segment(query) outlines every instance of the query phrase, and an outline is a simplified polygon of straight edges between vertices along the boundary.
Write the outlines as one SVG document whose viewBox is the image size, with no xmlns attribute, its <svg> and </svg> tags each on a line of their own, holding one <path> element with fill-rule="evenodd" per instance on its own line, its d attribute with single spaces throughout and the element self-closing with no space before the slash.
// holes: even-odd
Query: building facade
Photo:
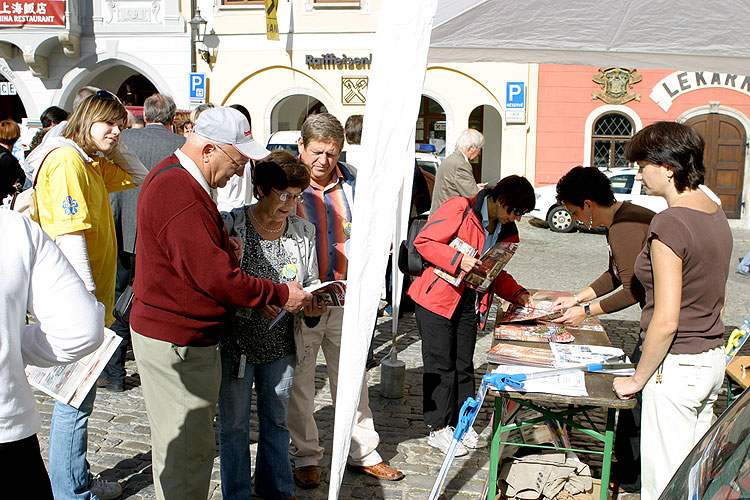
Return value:
<svg viewBox="0 0 750 500">
<path fill-rule="evenodd" d="M 625 144 L 637 131 L 650 124 L 662 120 L 678 121 L 694 126 L 706 139 L 706 183 L 720 198 L 728 219 L 747 219 L 746 204 L 750 187 L 750 175 L 746 175 L 749 164 L 747 139 L 750 128 L 750 75 L 717 73 L 707 71 L 637 70 L 625 68 L 600 68 L 580 66 L 539 65 L 536 143 L 536 185 L 552 184 L 575 165 L 615 168 L 628 166 L 623 154 Z"/>
</svg>

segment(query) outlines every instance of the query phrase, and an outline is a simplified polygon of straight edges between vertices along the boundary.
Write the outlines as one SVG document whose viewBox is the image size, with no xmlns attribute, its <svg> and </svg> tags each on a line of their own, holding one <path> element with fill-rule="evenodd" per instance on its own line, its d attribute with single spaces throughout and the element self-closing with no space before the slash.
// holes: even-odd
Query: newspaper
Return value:
<svg viewBox="0 0 750 500">
<path fill-rule="evenodd" d="M 550 342 L 550 347 L 555 359 L 554 363 L 557 368 L 565 368 L 596 363 L 602 363 L 614 357 L 622 356 L 626 364 L 631 362 L 624 354 L 622 349 L 611 347 L 591 345 L 569 344 L 561 344 Z M 636 372 L 634 368 L 626 368 L 628 369 L 606 370 L 600 372 L 618 375 L 632 375 Z"/>
<path fill-rule="evenodd" d="M 114 352 L 123 339 L 117 335 L 111 330 L 105 327 L 103 342 L 96 351 L 75 362 L 65 365 L 60 365 L 44 368 L 27 365 L 25 370 L 28 381 L 30 385 L 61 402 L 69 405 L 78 408 L 93 386 Z"/>
<path fill-rule="evenodd" d="M 585 373 L 581 370 L 573 372 L 535 379 L 531 379 L 523 381 L 524 387 L 519 389 L 509 386 L 504 387 L 502 391 L 527 393 L 528 392 L 554 394 L 566 396 L 589 396 L 585 384 Z M 545 371 L 549 371 L 549 368 L 535 367 L 516 365 L 505 365 L 501 364 L 491 371 L 494 373 L 502 373 L 512 375 L 521 373 L 528 374 Z"/>
</svg>

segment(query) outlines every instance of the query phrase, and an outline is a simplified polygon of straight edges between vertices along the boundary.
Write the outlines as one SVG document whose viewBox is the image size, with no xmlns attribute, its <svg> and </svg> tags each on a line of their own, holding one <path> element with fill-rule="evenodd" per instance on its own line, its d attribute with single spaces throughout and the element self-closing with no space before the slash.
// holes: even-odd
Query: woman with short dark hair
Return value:
<svg viewBox="0 0 750 500">
<path fill-rule="evenodd" d="M 219 427 L 222 495 L 227 500 L 250 498 L 253 488 L 250 475 L 249 426 L 253 383 L 257 397 L 259 430 L 254 479 L 254 493 L 263 498 L 294 499 L 294 482 L 288 452 L 290 438 L 287 423 L 287 409 L 292 389 L 296 360 L 302 357 L 304 348 L 301 330 L 303 318 L 312 324 L 327 309 L 313 298 L 313 304 L 304 308 L 304 316 L 287 314 L 272 326 L 272 321 L 280 312 L 279 307 L 269 306 L 260 311 L 242 308 L 237 311 L 228 335 L 221 341 L 222 379 L 219 397 Z M 320 283 L 315 246 L 315 226 L 293 213 L 302 192 L 310 184 L 310 173 L 306 166 L 286 150 L 277 150 L 256 164 L 252 172 L 254 189 L 257 203 L 222 213 L 229 235 L 239 237 L 244 244 L 239 266 L 249 275 L 282 283 L 295 280 L 304 286 Z"/>
<path fill-rule="evenodd" d="M 409 287 L 408 294 L 416 304 L 415 315 L 421 338 L 424 369 L 423 382 L 423 419 L 430 431 L 428 443 L 445 453 L 450 446 L 461 406 L 468 397 L 475 395 L 475 373 L 473 359 L 478 325 L 484 327 L 494 294 L 510 302 L 525 306 L 533 306 L 533 300 L 527 290 L 516 282 L 508 272 L 502 271 L 484 293 L 479 293 L 462 282 L 456 287 L 434 273 L 436 267 L 455 275 L 462 270 L 468 272 L 481 263 L 479 257 L 498 241 L 519 242 L 519 235 L 515 222 L 535 207 L 535 197 L 533 188 L 526 178 L 513 175 L 503 179 L 493 187 L 481 190 L 473 199 L 454 197 L 443 203 L 429 219 L 413 243 L 429 266 Z M 467 454 L 466 447 L 476 448 L 480 447 L 476 431 L 469 429 L 457 451 L 457 456 Z M 463 254 L 449 245 L 455 236 L 477 250 L 477 258 Z"/>
<path fill-rule="evenodd" d="M 642 500 L 653 500 L 657 498 L 692 447 L 709 428 L 714 418 L 713 407 L 724 378 L 723 325 L 722 318 L 732 246 L 732 235 L 724 211 L 700 187 L 704 178 L 704 140 L 693 128 L 674 122 L 657 122 L 638 132 L 625 148 L 626 159 L 638 163 L 639 171 L 636 178 L 642 180 L 647 194 L 663 196 L 669 207 L 652 218 L 646 245 L 636 260 L 635 273 L 646 291 L 646 302 L 641 318 L 642 355 L 634 376 L 615 378 L 612 389 L 621 399 L 629 398 L 642 391 L 642 425 L 641 440 Z"/>
<path fill-rule="evenodd" d="M 0 122 L 0 203 L 5 198 L 22 190 L 25 179 L 25 173 L 19 162 L 12 153 L 13 147 L 20 136 L 20 129 L 17 123 L 12 120 L 4 120 Z"/>
</svg>

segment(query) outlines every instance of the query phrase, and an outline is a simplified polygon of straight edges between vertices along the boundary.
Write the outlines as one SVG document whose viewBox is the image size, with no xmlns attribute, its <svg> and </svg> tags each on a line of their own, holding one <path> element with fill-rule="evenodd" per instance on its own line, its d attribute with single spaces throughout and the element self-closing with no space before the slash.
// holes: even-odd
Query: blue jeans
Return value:
<svg viewBox="0 0 750 500">
<path fill-rule="evenodd" d="M 222 379 L 219 397 L 219 427 L 222 494 L 225 500 L 250 499 L 252 489 L 249 444 L 249 424 L 253 381 L 257 397 L 259 432 L 255 471 L 255 494 L 268 500 L 287 499 L 294 496 L 294 483 L 288 451 L 290 437 L 287 425 L 287 407 L 291 395 L 295 363 L 295 355 L 287 356 L 273 362 L 262 364 L 247 363 L 244 378 L 233 378 L 232 373 L 232 360 L 222 352 Z"/>
<path fill-rule="evenodd" d="M 86 459 L 88 435 L 87 427 L 88 419 L 92 412 L 96 393 L 96 386 L 94 386 L 84 400 L 78 409 L 56 401 L 51 421 L 49 443 L 49 475 L 55 500 L 99 500 L 89 489 L 90 481 L 89 464 Z"/>
</svg>

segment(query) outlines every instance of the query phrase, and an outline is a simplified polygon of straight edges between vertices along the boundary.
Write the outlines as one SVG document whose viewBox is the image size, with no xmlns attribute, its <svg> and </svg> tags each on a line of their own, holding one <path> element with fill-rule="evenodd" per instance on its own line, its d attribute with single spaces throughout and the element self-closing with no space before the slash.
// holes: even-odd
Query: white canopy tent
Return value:
<svg viewBox="0 0 750 500">
<path fill-rule="evenodd" d="M 415 2 L 382 0 L 362 143 L 372 163 L 361 166 L 353 217 L 351 255 L 339 378 L 329 500 L 338 498 L 363 377 L 366 356 L 392 234 L 396 243 L 405 232 L 414 162 L 414 128 L 427 62 L 473 62 L 486 61 L 531 63 L 577 64 L 604 67 L 655 68 L 750 74 L 750 43 L 745 35 L 750 22 L 750 10 L 746 2 L 735 0 L 719 3 L 712 0 L 581 0 L 571 1 L 531 0 L 522 3 L 508 0 L 422 0 Z M 401 290 L 394 286 L 394 305 L 398 302 Z M 426 43 L 433 25 L 428 57 Z"/>
</svg>

